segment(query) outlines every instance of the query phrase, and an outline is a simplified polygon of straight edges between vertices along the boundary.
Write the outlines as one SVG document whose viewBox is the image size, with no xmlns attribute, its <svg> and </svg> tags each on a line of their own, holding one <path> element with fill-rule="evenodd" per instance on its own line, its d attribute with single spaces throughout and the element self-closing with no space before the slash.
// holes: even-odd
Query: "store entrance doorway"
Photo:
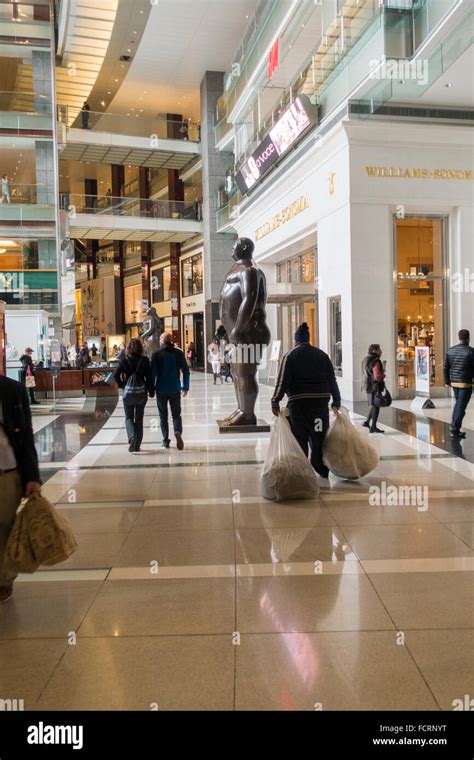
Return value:
<svg viewBox="0 0 474 760">
<path fill-rule="evenodd" d="M 403 219 L 394 218 L 395 246 L 395 268 L 397 281 L 396 304 L 396 333 L 397 337 L 396 358 L 398 389 L 400 398 L 413 398 L 416 392 L 415 347 L 420 346 L 429 348 L 429 376 L 430 386 L 444 392 L 443 369 L 443 359 L 446 348 L 447 318 L 448 311 L 446 273 L 445 263 L 446 259 L 446 219 L 442 217 L 408 217 Z"/>
<path fill-rule="evenodd" d="M 183 315 L 183 334 L 184 338 L 183 347 L 186 351 L 189 344 L 193 341 L 195 349 L 195 358 L 193 364 L 193 368 L 199 370 L 204 370 L 205 345 L 204 332 L 204 321 L 202 312 Z"/>
</svg>

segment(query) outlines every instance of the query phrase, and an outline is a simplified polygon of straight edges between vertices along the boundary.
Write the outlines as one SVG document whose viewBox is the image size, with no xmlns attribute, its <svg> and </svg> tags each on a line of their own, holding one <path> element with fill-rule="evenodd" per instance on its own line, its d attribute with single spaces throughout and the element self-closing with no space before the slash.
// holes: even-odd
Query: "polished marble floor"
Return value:
<svg viewBox="0 0 474 760">
<path fill-rule="evenodd" d="M 415 416 L 405 409 L 382 410 L 385 435 L 370 438 L 381 454 L 378 468 L 357 483 L 331 477 L 316 501 L 273 504 L 260 497 L 259 478 L 268 445 L 269 434 L 219 436 L 215 420 L 234 409 L 232 385 L 212 386 L 212 379 L 193 373 L 191 393 L 183 402 L 185 450 L 162 450 L 156 405 L 150 400 L 146 409 L 144 442 L 141 453 L 129 454 L 122 406 L 105 399 L 86 406 L 35 411 L 35 426 L 45 493 L 72 525 L 80 548 L 66 563 L 17 580 L 14 598 L 0 609 L 0 698 L 24 698 L 26 709 L 69 709 L 200 710 L 450 710 L 454 700 L 474 693 L 474 621 L 472 612 L 474 560 L 473 462 L 447 446 L 447 406 L 438 417 Z M 371 486 L 427 486 L 425 505 L 376 506 L 369 502 Z M 258 415 L 269 420 L 270 387 L 261 387 Z M 468 417 L 466 451 L 471 451 L 472 416 Z M 356 405 L 353 421 L 360 425 L 362 409 Z"/>
</svg>

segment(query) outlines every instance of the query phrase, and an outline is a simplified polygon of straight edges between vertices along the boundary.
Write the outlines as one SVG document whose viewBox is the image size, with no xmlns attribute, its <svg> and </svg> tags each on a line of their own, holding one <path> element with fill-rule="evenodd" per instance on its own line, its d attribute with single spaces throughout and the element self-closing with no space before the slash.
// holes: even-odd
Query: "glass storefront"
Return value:
<svg viewBox="0 0 474 760">
<path fill-rule="evenodd" d="M 317 323 L 318 301 L 316 266 L 316 253 L 313 249 L 283 261 L 276 265 L 277 283 L 287 283 L 292 285 L 301 284 L 314 285 L 314 294 L 310 297 L 289 297 L 288 301 L 278 305 L 278 335 L 282 342 L 282 353 L 286 353 L 294 347 L 294 333 L 299 325 L 306 321 L 310 329 L 311 343 L 317 346 L 319 342 Z"/>
<path fill-rule="evenodd" d="M 183 314 L 183 336 L 182 347 L 186 352 L 189 343 L 193 342 L 195 349 L 195 359 L 193 365 L 193 369 L 204 369 L 204 347 L 205 342 L 204 337 L 204 321 L 202 312 Z"/>
<path fill-rule="evenodd" d="M 430 348 L 430 386 L 443 387 L 443 361 L 446 345 L 446 297 L 447 291 L 445 265 L 445 218 L 440 217 L 426 218 L 412 218 L 394 219 L 395 243 L 395 268 L 397 281 L 396 304 L 397 349 L 396 356 L 398 387 L 401 392 L 406 391 L 413 395 L 415 388 L 415 374 L 414 363 L 416 346 L 425 346 Z"/>
<path fill-rule="evenodd" d="M 341 296 L 336 296 L 328 299 L 329 303 L 329 339 L 330 357 L 334 367 L 336 376 L 342 376 L 342 317 Z"/>
<path fill-rule="evenodd" d="M 186 297 L 194 295 L 200 295 L 203 291 L 203 258 L 201 253 L 182 260 L 181 270 L 182 272 L 182 296 Z"/>
</svg>

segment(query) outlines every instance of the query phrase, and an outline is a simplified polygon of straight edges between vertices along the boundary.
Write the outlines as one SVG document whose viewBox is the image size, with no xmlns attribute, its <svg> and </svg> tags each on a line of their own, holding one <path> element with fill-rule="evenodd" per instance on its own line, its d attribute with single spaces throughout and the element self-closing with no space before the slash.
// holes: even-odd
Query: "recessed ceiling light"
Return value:
<svg viewBox="0 0 474 760">
<path fill-rule="evenodd" d="M 117 82 L 119 81 L 118 78 L 115 78 L 114 81 Z"/>
<path fill-rule="evenodd" d="M 105 101 L 101 101 L 101 106 L 105 107 L 106 104 Z"/>
<path fill-rule="evenodd" d="M 452 87 L 452 83 L 450 82 L 447 83 L 443 86 L 447 88 L 448 88 Z"/>
<path fill-rule="evenodd" d="M 112 94 L 111 91 L 107 91 L 107 95 L 108 93 L 109 95 Z"/>
</svg>

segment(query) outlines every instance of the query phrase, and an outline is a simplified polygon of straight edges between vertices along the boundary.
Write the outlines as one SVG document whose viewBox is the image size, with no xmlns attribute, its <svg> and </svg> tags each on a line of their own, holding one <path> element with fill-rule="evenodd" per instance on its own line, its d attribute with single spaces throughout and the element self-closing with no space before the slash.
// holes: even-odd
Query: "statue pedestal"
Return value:
<svg viewBox="0 0 474 760">
<path fill-rule="evenodd" d="M 236 426 L 226 425 L 224 420 L 217 420 L 220 435 L 221 434 L 230 434 L 255 433 L 270 432 L 270 425 L 265 421 L 259 418 L 256 425 L 244 425 Z"/>
</svg>

